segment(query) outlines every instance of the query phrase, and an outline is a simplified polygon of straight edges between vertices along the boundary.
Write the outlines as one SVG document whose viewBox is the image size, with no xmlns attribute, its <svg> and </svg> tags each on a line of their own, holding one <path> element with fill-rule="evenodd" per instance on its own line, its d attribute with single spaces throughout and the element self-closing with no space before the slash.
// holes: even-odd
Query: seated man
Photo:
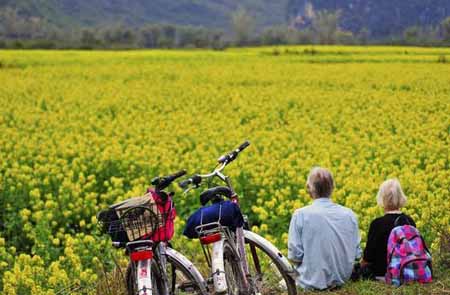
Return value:
<svg viewBox="0 0 450 295">
<path fill-rule="evenodd" d="M 334 203 L 330 199 L 334 186 L 333 178 L 330 172 L 322 168 L 316 167 L 311 170 L 306 184 L 308 192 L 313 200 L 312 205 L 297 209 L 291 220 L 288 241 L 288 257 L 293 263 L 299 275 L 296 282 L 301 288 L 309 290 L 314 289 L 322 290 L 343 285 L 351 276 L 354 262 L 360 258 L 361 253 L 359 232 L 357 219 L 352 210 Z"/>
</svg>

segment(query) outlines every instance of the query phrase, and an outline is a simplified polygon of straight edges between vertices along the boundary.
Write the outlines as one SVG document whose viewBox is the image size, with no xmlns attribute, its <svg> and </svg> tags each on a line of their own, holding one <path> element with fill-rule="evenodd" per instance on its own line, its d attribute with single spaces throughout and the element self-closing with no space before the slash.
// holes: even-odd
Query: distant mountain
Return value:
<svg viewBox="0 0 450 295">
<path fill-rule="evenodd" d="M 17 9 L 22 16 L 35 16 L 45 19 L 49 22 L 63 27 L 78 26 L 94 26 L 121 22 L 130 25 L 140 25 L 146 23 L 165 23 L 211 27 L 225 30 L 229 28 L 230 15 L 240 7 L 244 8 L 255 17 L 258 27 L 281 24 L 288 24 L 300 19 L 307 20 L 312 16 L 314 11 L 325 10 L 333 11 L 338 10 L 342 11 L 341 28 L 357 33 L 364 28 L 368 30 L 372 37 L 385 37 L 402 33 L 406 27 L 417 25 L 424 26 L 439 24 L 445 17 L 450 16 L 450 0 L 0 0 L 0 10 L 9 7 Z"/>
<path fill-rule="evenodd" d="M 438 25 L 445 18 L 450 15 L 450 0 L 289 0 L 287 8 L 288 19 L 292 21 L 299 18 L 307 20 L 312 15 L 314 11 L 325 10 L 333 11 L 337 10 L 341 10 L 341 27 L 352 32 L 359 32 L 365 27 L 373 37 L 384 37 L 401 33 L 408 27 L 417 25 L 422 26 Z"/>
<path fill-rule="evenodd" d="M 139 25 L 145 23 L 169 23 L 183 25 L 191 25 L 224 28 L 228 27 L 231 13 L 241 7 L 245 9 L 256 18 L 258 25 L 263 26 L 284 23 L 286 19 L 286 9 L 288 0 L 158 0 L 0 0 L 0 8 L 5 7 L 17 8 L 21 14 L 41 17 L 52 23 L 59 25 L 85 25 L 89 26 L 121 22 L 131 25 Z"/>
</svg>

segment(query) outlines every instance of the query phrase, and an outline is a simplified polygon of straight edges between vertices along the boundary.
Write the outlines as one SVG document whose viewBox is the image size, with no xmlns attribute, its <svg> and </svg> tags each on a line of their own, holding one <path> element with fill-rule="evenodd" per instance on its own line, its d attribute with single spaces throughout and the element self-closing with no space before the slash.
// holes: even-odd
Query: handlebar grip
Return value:
<svg viewBox="0 0 450 295">
<path fill-rule="evenodd" d="M 240 145 L 238 149 L 240 153 L 242 151 L 250 145 L 250 143 L 247 139 L 243 144 Z"/>
<path fill-rule="evenodd" d="M 200 183 L 201 185 L 202 179 L 199 175 L 195 174 L 197 175 L 193 175 L 191 179 L 193 184 L 198 186 Z"/>
<path fill-rule="evenodd" d="M 179 186 L 183 189 L 187 188 L 192 182 L 192 179 L 189 178 L 189 179 L 179 182 Z"/>
<path fill-rule="evenodd" d="M 228 160 L 228 155 L 221 155 L 223 156 L 219 157 L 218 162 L 220 164 L 221 164 Z"/>
<path fill-rule="evenodd" d="M 196 174 L 191 177 L 190 178 L 183 181 L 179 182 L 179 186 L 184 189 L 186 188 L 191 184 L 195 185 L 196 186 L 201 185 L 199 184 L 203 181 L 202 180 L 201 176 L 200 176 Z"/>
<path fill-rule="evenodd" d="M 172 175 L 173 179 L 179 178 L 180 177 L 186 174 L 187 173 L 186 170 L 182 169 L 184 170 L 181 170 Z"/>
<path fill-rule="evenodd" d="M 186 174 L 186 170 L 181 170 L 171 175 L 160 178 L 158 177 L 152 180 L 152 185 L 155 185 L 156 190 L 162 190 L 166 188 L 168 186 L 176 179 Z"/>
</svg>

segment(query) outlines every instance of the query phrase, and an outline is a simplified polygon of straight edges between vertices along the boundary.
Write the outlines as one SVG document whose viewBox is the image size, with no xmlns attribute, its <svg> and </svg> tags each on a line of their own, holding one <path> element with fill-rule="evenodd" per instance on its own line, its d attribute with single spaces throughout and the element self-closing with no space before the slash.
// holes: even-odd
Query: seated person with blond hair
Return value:
<svg viewBox="0 0 450 295">
<path fill-rule="evenodd" d="M 296 210 L 292 217 L 289 230 L 288 243 L 288 258 L 293 262 L 298 274 L 296 282 L 299 287 L 309 290 L 320 290 L 331 289 L 342 285 L 351 277 L 354 261 L 360 259 L 360 239 L 357 219 L 352 210 L 337 204 L 331 200 L 331 195 L 334 188 L 334 183 L 332 175 L 328 170 L 318 167 L 311 169 L 306 185 L 307 190 L 313 200 L 312 205 L 307 206 Z"/>
<path fill-rule="evenodd" d="M 383 182 L 380 187 L 377 196 L 377 204 L 384 209 L 384 216 L 377 218 L 371 222 L 368 234 L 366 247 L 364 251 L 363 259 L 361 264 L 363 277 L 373 279 L 384 281 L 385 274 L 387 269 L 387 246 L 389 236 L 393 228 L 397 225 L 409 224 L 415 227 L 416 226 L 412 218 L 399 211 L 406 203 L 407 199 L 403 192 L 400 184 L 397 179 L 390 179 Z"/>
</svg>

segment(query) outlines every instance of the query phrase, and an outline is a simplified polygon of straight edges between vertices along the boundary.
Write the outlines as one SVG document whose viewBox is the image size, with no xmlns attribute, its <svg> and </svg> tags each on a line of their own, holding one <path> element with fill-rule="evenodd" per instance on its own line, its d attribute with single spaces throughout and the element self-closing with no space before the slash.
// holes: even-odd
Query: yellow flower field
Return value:
<svg viewBox="0 0 450 295">
<path fill-rule="evenodd" d="M 212 169 L 218 156 L 248 139 L 253 144 L 227 169 L 242 197 L 242 206 L 254 229 L 285 251 L 290 217 L 294 210 L 311 202 L 305 190 L 306 176 L 313 165 L 331 168 L 336 180 L 335 201 L 353 209 L 358 215 L 363 243 L 371 220 L 383 213 L 376 205 L 376 193 L 381 182 L 390 177 L 399 177 L 408 200 L 405 212 L 413 217 L 435 254 L 440 251 L 440 235 L 450 232 L 450 64 L 441 61 L 450 59 L 450 49 L 431 48 L 369 47 L 305 47 L 234 49 L 223 51 L 131 51 L 127 52 L 73 51 L 0 51 L 0 294 L 55 294 L 57 290 L 73 285 L 91 286 L 97 282 L 101 263 L 112 268 L 110 241 L 96 230 L 96 213 L 114 202 L 143 193 L 153 177 L 183 169 L 192 174 Z M 178 187 L 173 186 L 178 215 L 174 246 L 187 243 L 180 233 L 185 219 L 199 206 L 198 193 L 183 195 Z M 187 256 L 191 258 L 198 244 L 188 243 Z"/>
</svg>

